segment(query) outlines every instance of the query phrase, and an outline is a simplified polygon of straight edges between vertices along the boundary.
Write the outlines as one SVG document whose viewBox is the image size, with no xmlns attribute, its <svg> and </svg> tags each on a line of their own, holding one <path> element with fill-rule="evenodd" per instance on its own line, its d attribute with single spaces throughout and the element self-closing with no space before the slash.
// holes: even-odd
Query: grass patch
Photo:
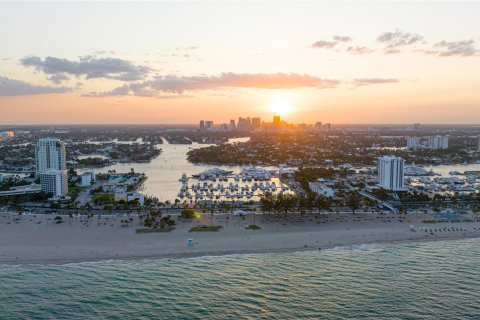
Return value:
<svg viewBox="0 0 480 320">
<path fill-rule="evenodd" d="M 86 188 L 85 186 L 81 186 L 69 185 L 68 189 L 69 187 L 68 193 L 72 200 L 75 200 L 78 196 L 80 192 Z"/>
<path fill-rule="evenodd" d="M 191 228 L 189 232 L 206 232 L 210 231 L 212 232 L 216 232 L 223 228 L 222 226 L 197 226 L 192 228 Z"/>
<path fill-rule="evenodd" d="M 151 233 L 163 233 L 170 232 L 176 228 L 173 227 L 167 227 L 163 228 L 144 228 L 136 229 L 136 233 L 138 234 Z"/>
<path fill-rule="evenodd" d="M 468 220 L 468 219 L 466 220 L 442 220 L 444 221 L 440 220 L 437 221 L 433 220 L 424 220 L 421 222 L 425 223 L 429 223 L 433 224 L 438 223 L 457 223 L 468 222 L 472 222 L 472 220 Z"/>
<path fill-rule="evenodd" d="M 110 204 L 115 202 L 115 195 L 113 194 L 99 193 L 92 195 L 92 201 L 93 201 L 95 205 L 99 205 Z"/>
<path fill-rule="evenodd" d="M 259 230 L 262 228 L 255 224 L 250 224 L 249 226 L 245 227 L 245 229 L 252 230 Z"/>
</svg>

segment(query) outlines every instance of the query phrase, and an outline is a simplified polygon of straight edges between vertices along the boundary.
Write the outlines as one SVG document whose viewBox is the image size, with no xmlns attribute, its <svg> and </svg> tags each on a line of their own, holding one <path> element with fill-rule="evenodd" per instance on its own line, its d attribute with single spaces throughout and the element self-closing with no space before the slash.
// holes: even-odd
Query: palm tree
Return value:
<svg viewBox="0 0 480 320">
<path fill-rule="evenodd" d="M 297 208 L 298 210 L 302 215 L 305 214 L 305 211 L 308 205 L 307 202 L 307 198 L 303 195 L 301 195 L 298 199 Z"/>
<path fill-rule="evenodd" d="M 319 213 L 324 210 L 329 210 L 330 208 L 330 200 L 324 196 L 322 195 L 317 195 L 314 201 L 315 201 L 315 206 L 318 210 Z"/>
<path fill-rule="evenodd" d="M 297 202 L 297 197 L 294 195 L 288 194 L 286 195 L 282 195 L 279 200 L 279 206 L 280 204 L 283 208 L 284 213 L 285 215 L 285 219 L 287 216 L 289 211 L 295 206 Z"/>
<path fill-rule="evenodd" d="M 18 206 L 18 214 L 21 221 L 21 218 L 24 212 L 25 212 L 25 208 L 20 206 L 19 208 Z"/>
<path fill-rule="evenodd" d="M 274 206 L 274 197 L 271 192 L 266 192 L 260 196 L 260 200 L 261 210 L 264 212 L 268 211 L 270 213 Z"/>
<path fill-rule="evenodd" d="M 361 200 L 357 192 L 352 192 L 349 196 L 347 200 L 347 205 L 352 209 L 352 213 L 355 214 L 355 210 L 359 208 L 361 203 Z"/>
</svg>

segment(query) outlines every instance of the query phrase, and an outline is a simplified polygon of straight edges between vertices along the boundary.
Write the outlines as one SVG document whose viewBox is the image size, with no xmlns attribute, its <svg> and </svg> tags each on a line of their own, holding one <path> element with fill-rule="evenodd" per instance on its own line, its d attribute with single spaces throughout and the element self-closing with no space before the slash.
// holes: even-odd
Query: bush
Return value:
<svg viewBox="0 0 480 320">
<path fill-rule="evenodd" d="M 181 215 L 183 218 L 187 218 L 190 219 L 195 217 L 196 212 L 194 210 L 190 209 L 183 209 L 181 213 Z"/>
</svg>

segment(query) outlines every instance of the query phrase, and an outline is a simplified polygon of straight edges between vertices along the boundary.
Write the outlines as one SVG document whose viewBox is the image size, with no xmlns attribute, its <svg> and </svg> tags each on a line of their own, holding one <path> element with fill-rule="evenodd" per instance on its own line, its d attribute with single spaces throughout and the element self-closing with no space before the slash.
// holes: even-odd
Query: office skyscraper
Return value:
<svg viewBox="0 0 480 320">
<path fill-rule="evenodd" d="M 280 115 L 274 115 L 273 119 L 274 129 L 276 130 L 280 129 Z"/>
<path fill-rule="evenodd" d="M 253 117 L 251 120 L 251 125 L 252 129 L 260 129 L 261 127 L 261 118 L 257 117 Z"/>
</svg>

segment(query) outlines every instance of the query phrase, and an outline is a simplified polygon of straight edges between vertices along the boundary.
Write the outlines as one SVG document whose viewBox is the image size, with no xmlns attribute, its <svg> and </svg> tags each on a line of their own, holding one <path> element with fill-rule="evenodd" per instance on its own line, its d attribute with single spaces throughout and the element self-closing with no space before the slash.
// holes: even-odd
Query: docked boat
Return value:
<svg viewBox="0 0 480 320">
<path fill-rule="evenodd" d="M 188 179 L 186 173 L 182 173 L 182 175 L 180 179 L 178 180 L 185 183 L 189 180 Z"/>
<path fill-rule="evenodd" d="M 462 173 L 458 171 L 449 171 L 449 174 L 452 175 L 462 175 Z"/>
<path fill-rule="evenodd" d="M 212 180 L 216 181 L 217 178 L 221 176 L 224 177 L 228 176 L 228 175 L 232 174 L 233 171 L 226 170 L 219 168 L 212 168 L 197 174 L 191 175 L 195 178 L 199 178 L 202 180 L 209 179 L 207 180 Z"/>
</svg>

